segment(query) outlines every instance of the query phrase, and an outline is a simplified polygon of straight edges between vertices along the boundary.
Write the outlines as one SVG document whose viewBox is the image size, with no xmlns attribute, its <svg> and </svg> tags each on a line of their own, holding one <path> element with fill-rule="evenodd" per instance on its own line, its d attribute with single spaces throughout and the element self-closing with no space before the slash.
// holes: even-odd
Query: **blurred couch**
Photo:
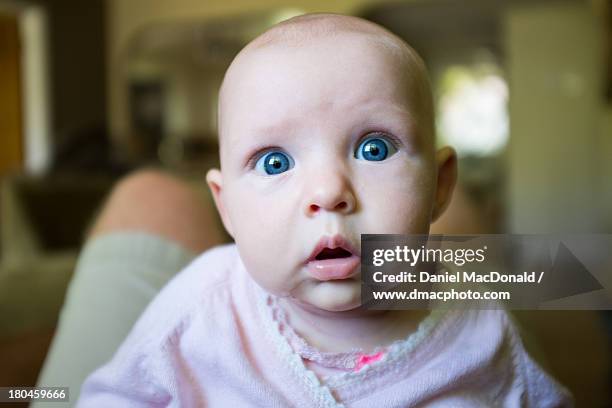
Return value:
<svg viewBox="0 0 612 408">
<path fill-rule="evenodd" d="M 0 189 L 0 362 L 0 385 L 33 385 L 55 328 L 67 286 L 75 266 L 78 252 L 89 223 L 113 183 L 110 178 L 68 174 L 41 178 L 15 175 L 2 179 Z"/>
</svg>

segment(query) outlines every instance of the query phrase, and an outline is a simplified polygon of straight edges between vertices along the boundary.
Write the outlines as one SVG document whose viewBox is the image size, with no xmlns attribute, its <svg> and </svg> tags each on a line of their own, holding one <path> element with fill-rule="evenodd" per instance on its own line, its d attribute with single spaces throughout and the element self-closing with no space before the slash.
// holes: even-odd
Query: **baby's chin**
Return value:
<svg viewBox="0 0 612 408">
<path fill-rule="evenodd" d="M 313 312 L 347 312 L 359 309 L 361 305 L 360 286 L 359 282 L 350 282 L 328 281 L 326 282 L 320 282 L 306 292 L 301 294 L 298 300 L 301 306 Z"/>
</svg>

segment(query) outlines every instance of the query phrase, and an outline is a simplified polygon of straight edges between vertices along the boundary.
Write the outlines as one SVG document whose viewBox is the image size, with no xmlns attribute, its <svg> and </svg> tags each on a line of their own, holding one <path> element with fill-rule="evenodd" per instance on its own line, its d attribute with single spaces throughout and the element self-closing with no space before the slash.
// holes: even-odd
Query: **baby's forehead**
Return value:
<svg viewBox="0 0 612 408">
<path fill-rule="evenodd" d="M 234 120 L 229 113 L 237 100 L 236 95 L 244 96 L 247 89 L 241 86 L 245 77 L 250 78 L 251 82 L 265 82 L 273 76 L 265 74 L 271 71 L 258 71 L 261 67 L 272 69 L 290 64 L 295 55 L 300 54 L 303 60 L 311 58 L 318 63 L 325 64 L 321 57 L 334 56 L 337 49 L 338 58 L 348 55 L 359 56 L 361 60 L 352 60 L 360 65 L 377 63 L 387 67 L 385 80 L 388 86 L 400 88 L 412 99 L 411 107 L 415 116 L 420 116 L 425 111 L 428 116 L 432 114 L 428 106 L 430 95 L 429 86 L 424 66 L 420 58 L 406 43 L 378 25 L 355 17 L 328 15 L 308 15 L 295 18 L 272 28 L 249 44 L 236 58 L 226 73 L 219 100 L 219 136 L 223 138 L 223 120 Z M 346 85 L 350 88 L 359 88 L 359 83 Z M 308 69 L 299 65 L 296 71 L 299 77 L 299 70 Z"/>
<path fill-rule="evenodd" d="M 384 82 L 380 83 L 379 92 L 387 85 L 392 86 L 397 90 L 409 91 L 415 80 L 424 80 L 423 76 L 415 73 L 413 68 L 402 57 L 399 51 L 390 46 L 384 46 L 379 37 L 350 32 L 341 32 L 332 37 L 322 37 L 297 47 L 283 43 L 268 44 L 248 51 L 231 68 L 226 75 L 221 93 L 231 93 L 243 95 L 250 90 L 259 86 L 268 88 L 279 82 L 279 78 L 288 78 L 288 88 L 306 86 L 299 80 L 316 74 L 320 74 L 318 82 L 337 85 L 344 84 L 355 91 L 371 78 L 376 77 Z"/>
<path fill-rule="evenodd" d="M 312 119 L 317 112 L 326 111 L 334 107 L 338 109 L 354 110 L 368 105 L 400 105 L 410 110 L 413 97 L 407 71 L 396 61 L 395 57 L 366 39 L 343 33 L 332 41 L 325 39 L 295 48 L 282 45 L 274 45 L 252 51 L 227 77 L 221 100 L 222 118 L 228 121 L 247 120 L 252 124 L 271 119 L 277 120 L 282 117 Z"/>
<path fill-rule="evenodd" d="M 402 68 L 404 72 L 412 72 L 415 80 L 424 79 L 425 74 L 423 64 L 418 54 L 401 39 L 384 28 L 372 22 L 357 17 L 329 14 L 307 14 L 287 20 L 276 25 L 269 29 L 249 43 L 237 56 L 227 70 L 221 89 L 222 94 L 226 84 L 234 80 L 236 76 L 232 74 L 251 64 L 255 60 L 252 56 L 262 51 L 279 50 L 291 51 L 308 49 L 315 50 L 314 44 L 332 47 L 336 45 L 340 52 L 345 47 L 355 48 L 360 47 L 364 50 L 363 58 L 367 58 L 375 52 L 378 56 L 385 55 L 388 62 Z M 352 38 L 352 42 L 339 42 L 339 38 Z"/>
</svg>

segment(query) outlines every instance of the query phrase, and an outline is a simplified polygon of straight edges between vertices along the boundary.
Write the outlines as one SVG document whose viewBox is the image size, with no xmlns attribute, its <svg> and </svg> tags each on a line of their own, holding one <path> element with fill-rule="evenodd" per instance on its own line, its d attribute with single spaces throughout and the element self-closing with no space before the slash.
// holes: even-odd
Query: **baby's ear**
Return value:
<svg viewBox="0 0 612 408">
<path fill-rule="evenodd" d="M 457 177 L 457 160 L 455 150 L 448 146 L 440 149 L 436 154 L 437 176 L 437 183 L 434 206 L 432 214 L 432 218 L 431 222 L 434 222 L 447 208 L 451 200 Z"/>
<path fill-rule="evenodd" d="M 206 181 L 211 191 L 218 212 L 220 216 L 224 226 L 229 235 L 233 237 L 233 230 L 227 212 L 223 198 L 222 192 L 223 184 L 222 173 L 217 169 L 210 169 L 206 175 Z"/>
</svg>

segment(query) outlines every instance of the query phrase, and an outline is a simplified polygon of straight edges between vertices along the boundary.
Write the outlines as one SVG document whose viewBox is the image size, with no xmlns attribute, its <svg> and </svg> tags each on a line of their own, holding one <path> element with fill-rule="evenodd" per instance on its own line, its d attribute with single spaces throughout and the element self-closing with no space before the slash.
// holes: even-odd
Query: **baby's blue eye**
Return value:
<svg viewBox="0 0 612 408">
<path fill-rule="evenodd" d="M 394 154 L 397 150 L 391 143 L 382 138 L 367 138 L 360 144 L 355 153 L 356 159 L 371 161 L 381 161 Z"/>
<path fill-rule="evenodd" d="M 258 159 L 255 165 L 255 169 L 260 172 L 263 172 L 268 175 L 274 175 L 282 173 L 288 170 L 293 167 L 293 159 L 289 156 L 284 153 L 277 151 L 269 152 Z"/>
</svg>

